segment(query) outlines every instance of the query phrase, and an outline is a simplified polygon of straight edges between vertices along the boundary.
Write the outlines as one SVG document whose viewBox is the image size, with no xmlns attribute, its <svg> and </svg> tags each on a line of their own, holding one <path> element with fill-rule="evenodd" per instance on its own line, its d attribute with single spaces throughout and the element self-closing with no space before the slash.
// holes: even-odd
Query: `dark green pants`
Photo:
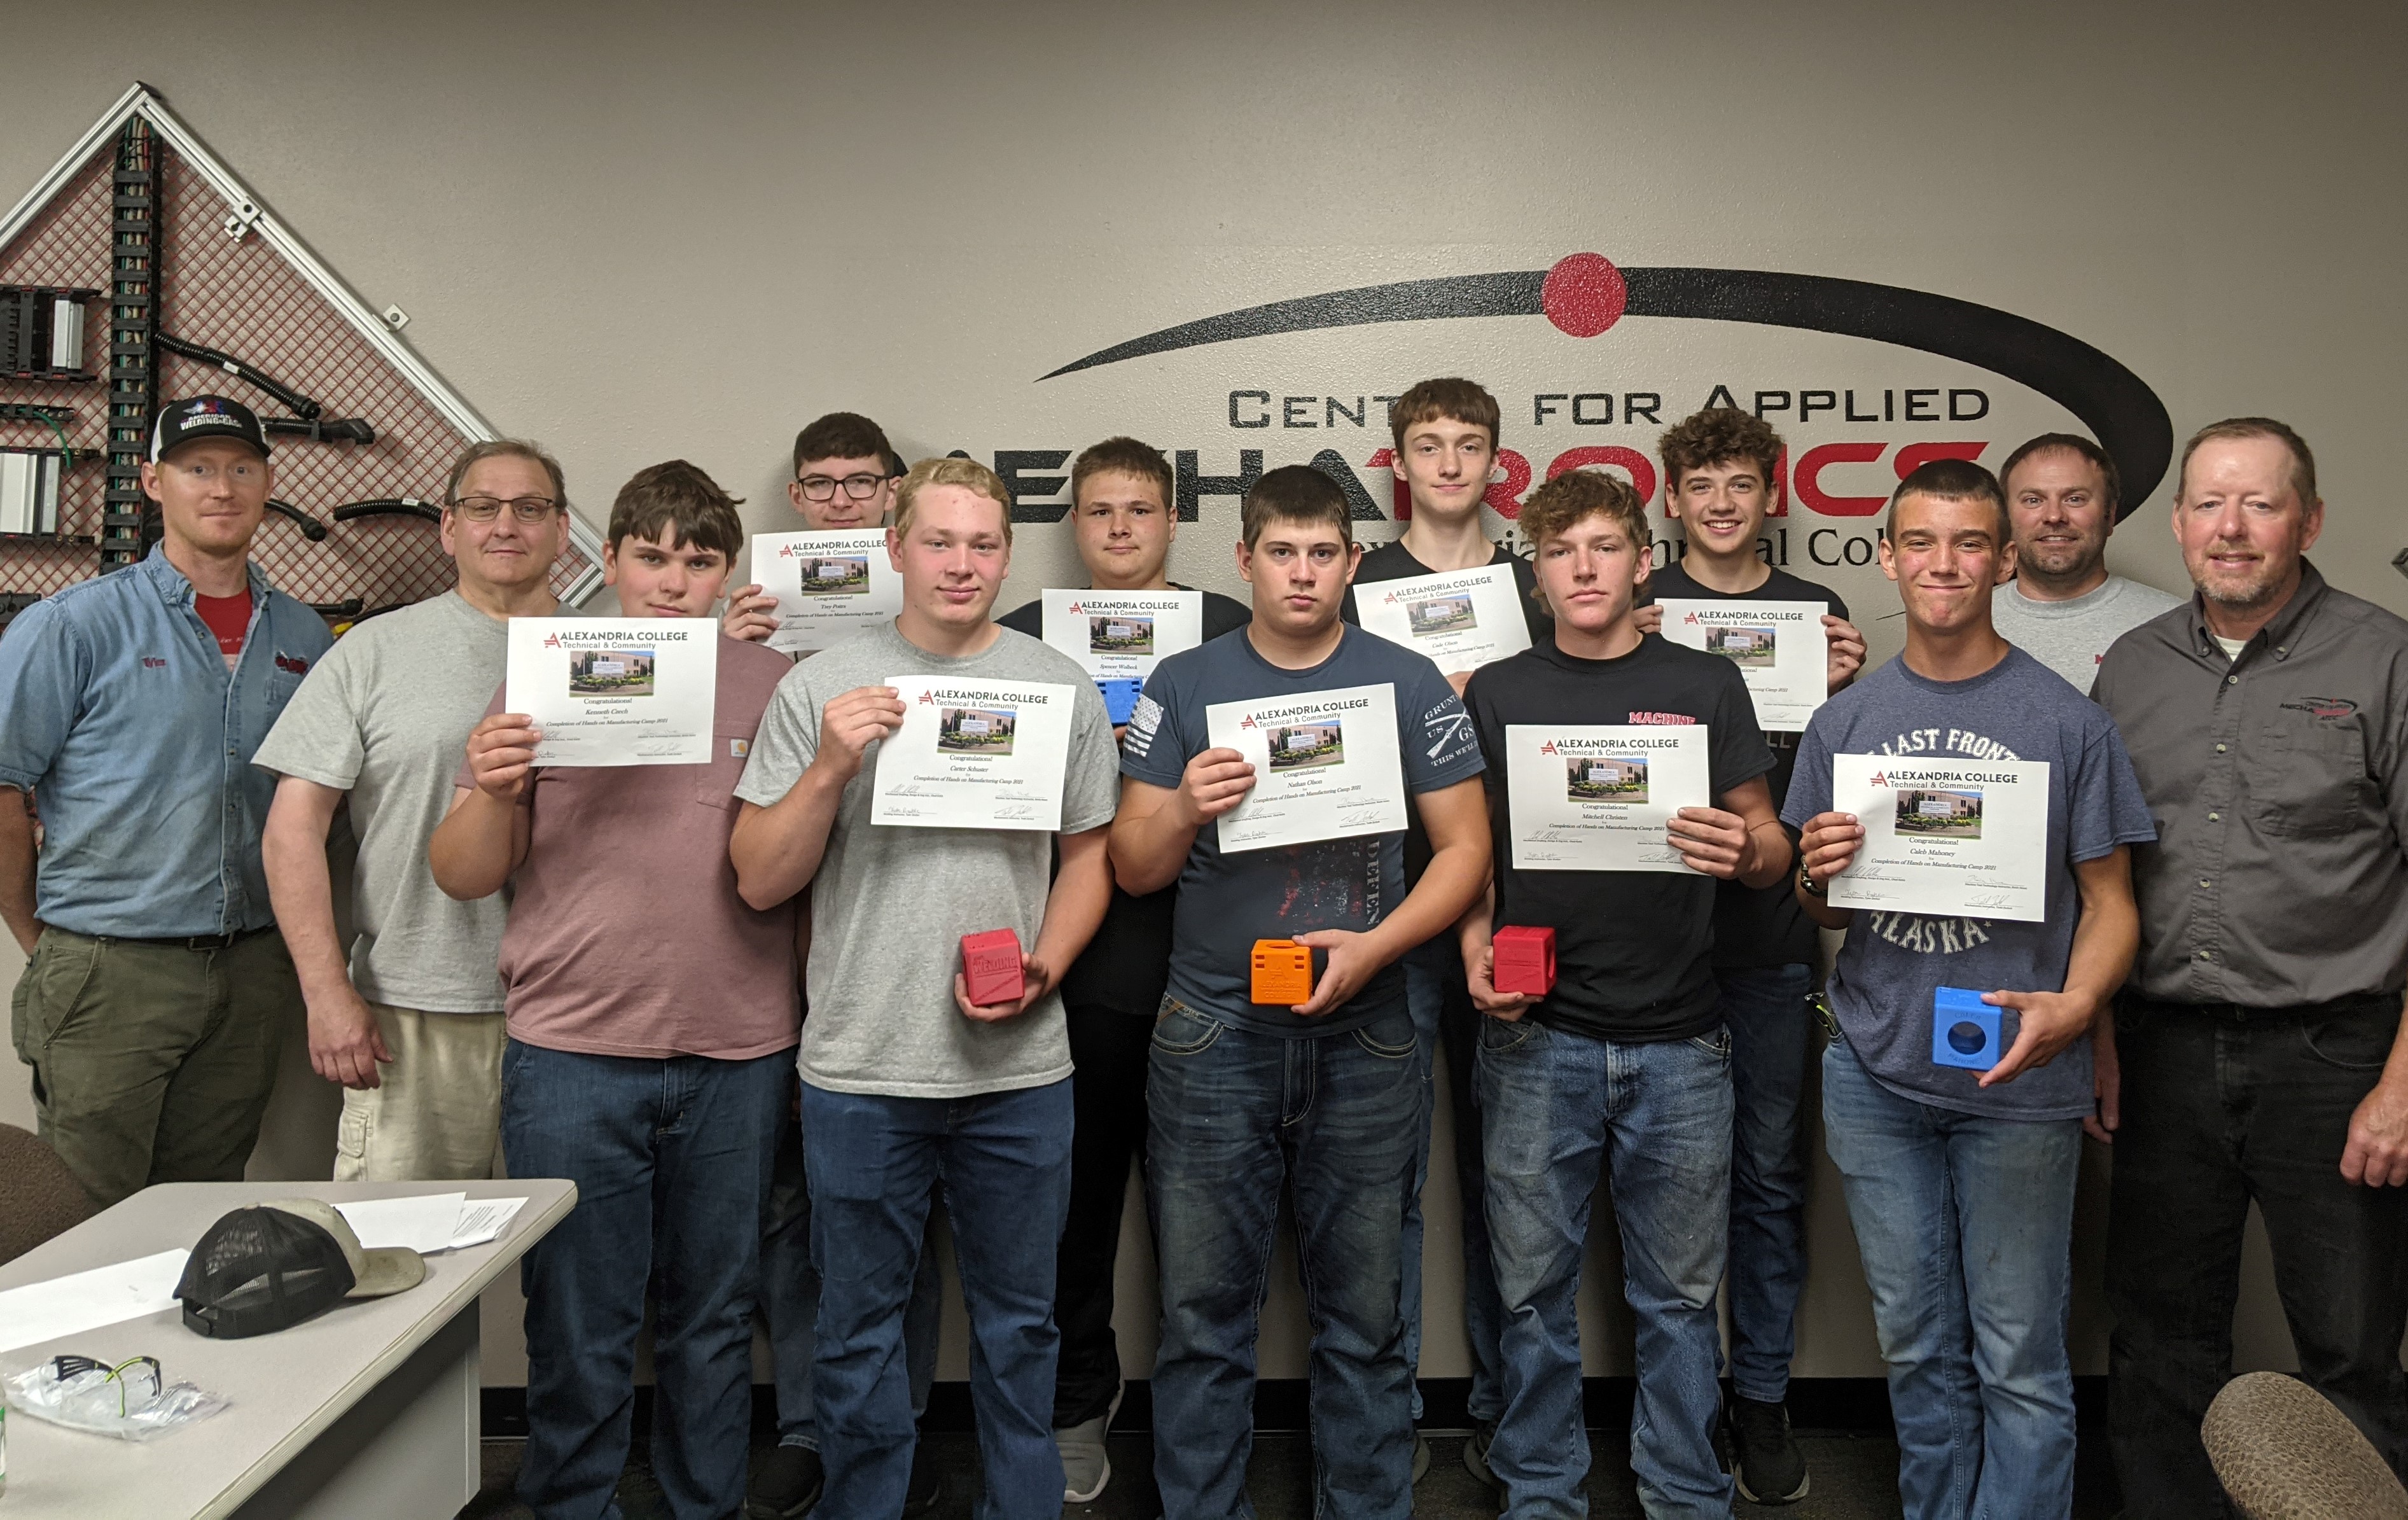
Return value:
<svg viewBox="0 0 2408 1520">
<path fill-rule="evenodd" d="M 275 1081 L 280 1047 L 305 1006 L 281 935 L 271 928 L 214 950 L 87 937 L 46 928 L 13 995 L 12 1029 L 16 1052 L 31 1068 L 40 1134 L 104 1207 L 155 1183 L 241 1180 Z"/>
</svg>

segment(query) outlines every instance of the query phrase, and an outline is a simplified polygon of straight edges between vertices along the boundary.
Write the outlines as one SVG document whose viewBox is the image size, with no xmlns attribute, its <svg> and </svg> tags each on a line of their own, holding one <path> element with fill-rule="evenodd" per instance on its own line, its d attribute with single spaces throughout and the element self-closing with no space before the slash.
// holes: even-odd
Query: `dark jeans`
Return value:
<svg viewBox="0 0 2408 1520">
<path fill-rule="evenodd" d="M 1059 1368 L 1054 1395 L 1053 1426 L 1065 1429 L 1105 1415 L 1121 1386 L 1121 1362 L 1113 1329 L 1114 1275 L 1131 1160 L 1143 1155 L 1146 1135 L 1146 1083 L 1152 1020 L 1101 1006 L 1069 1006 L 1066 1023 L 1075 1070 L 1071 1080 L 1075 1117 L 1068 1218 L 1057 1254 L 1054 1313 L 1060 1335 Z"/>
<path fill-rule="evenodd" d="M 1322 1520 L 1405 1520 L 1412 1511 L 1412 1369 L 1404 1358 L 1399 1246 L 1423 1107 L 1413 1025 L 1401 1006 L 1352 1032 L 1288 1039 L 1230 1026 L 1167 998 L 1153 1035 L 1150 1082 L 1149 1197 L 1161 1262 L 1162 1337 L 1154 1374 L 1155 1475 L 1167 1520 L 1233 1520 L 1254 1514 L 1243 1484 L 1252 1443 L 1259 1317 L 1284 1181 L 1293 1190 L 1299 1260 L 1312 1334 L 1309 1399 L 1315 1472 L 1314 1513 Z"/>
<path fill-rule="evenodd" d="M 1576 1303 L 1593 1202 L 1601 1180 L 1608 1183 L 1623 1251 L 1623 1293 L 1634 1314 L 1638 1391 L 1632 1417 L 1631 1459 L 1641 1504 L 1651 1520 L 1708 1520 L 1731 1514 L 1733 1483 L 1718 1465 L 1711 1437 L 1719 1400 L 1716 1291 L 1724 1271 L 1731 1143 L 1730 1044 L 1727 1033 L 1650 1043 L 1612 1042 L 1554 1030 L 1526 1019 L 1484 1021 L 1477 1061 L 1480 1097 L 1485 1115 L 1486 1210 L 1502 1299 L 1505 1408 L 1487 1457 L 1515 1519 L 1584 1516 L 1590 1454 L 1584 1426 L 1581 1340 Z"/>
<path fill-rule="evenodd" d="M 2408 1410 L 2400 1355 L 2408 1299 L 2408 1194 L 2345 1183 L 2338 1170 L 2351 1115 L 2377 1079 L 2401 1024 L 2401 999 L 2393 995 L 2355 1004 L 2271 1011 L 2126 1000 L 2116 1014 L 2123 1119 L 2114 1142 L 2107 1265 L 2108 1305 L 2115 1322 L 2110 1343 L 2110 1433 L 2128 1516 L 2193 1516 L 2227 1513 L 2198 1431 L 2206 1407 L 2231 1374 L 2231 1334 L 2246 1207 L 2255 1199 L 2266 1224 L 2278 1291 L 2300 1359 L 2300 1376 L 2346 1413 L 2396 1470 L 2408 1470 Z"/>
<path fill-rule="evenodd" d="M 802 1128 L 797 1118 L 781 1124 L 763 1226 L 761 1306 L 770 1347 L 781 1444 L 818 1449 L 813 1392 L 816 1322 L 821 1283 L 810 1260 L 810 1207 Z M 939 1272 L 934 1249 L 924 1247 L 904 1319 L 903 1337 L 911 1407 L 915 1420 L 924 1414 L 935 1377 L 940 1316 Z"/>
<path fill-rule="evenodd" d="M 1731 1326 L 1728 1369 L 1737 1394 L 1763 1403 L 1784 1399 L 1795 1344 L 1797 1312 L 1805 1278 L 1804 1226 L 1808 1166 L 1803 1145 L 1803 1097 L 1810 1049 L 1810 967 L 1717 968 L 1718 1011 L 1729 1032 L 1734 1108 L 1727 1275 Z"/>
<path fill-rule="evenodd" d="M 1474 1093 L 1478 1030 L 1483 1020 L 1470 999 L 1458 943 L 1450 930 L 1403 956 L 1409 1011 L 1415 1027 L 1425 1103 L 1413 1182 L 1403 1235 L 1403 1305 L 1408 1365 L 1418 1370 L 1424 1322 L 1422 1284 L 1424 1226 L 1420 1197 L 1426 1183 L 1432 1124 L 1438 1097 L 1434 1085 L 1435 1056 L 1440 1049 L 1446 1055 L 1455 1140 L 1454 1160 L 1460 1204 L 1464 1285 L 1462 1311 L 1472 1366 L 1467 1410 L 1474 1420 L 1493 1424 L 1503 1412 L 1500 1339 L 1502 1315 L 1486 1224 L 1481 1121 Z M 1412 1412 L 1417 1422 L 1423 1414 L 1421 1393 L 1416 1383 Z"/>
<path fill-rule="evenodd" d="M 984 1484 L 975 1513 L 982 1520 L 1053 1520 L 1061 1513 L 1065 1478 L 1050 1426 L 1058 1344 L 1053 1315 L 1055 1255 L 1067 1211 L 1073 1115 L 1069 1079 L 1040 1086 L 946 1099 L 843 1094 L 803 1083 L 803 1117 L 813 1212 L 812 1248 L 821 1277 L 815 1390 L 825 1490 L 816 1513 L 824 1520 L 889 1520 L 902 1513 L 915 1440 L 902 1346 L 905 1313 L 923 1248 L 932 1191 L 939 1182 L 953 1234 L 970 1331 L 970 1382 Z"/>
<path fill-rule="evenodd" d="M 505 1152 L 513 1175 L 570 1179 L 580 1193 L 569 1217 L 532 1247 L 523 1263 L 529 1432 L 517 1493 L 542 1520 L 617 1520 L 615 1492 L 627 1458 L 636 1350 L 650 1287 L 657 1302 L 652 1357 L 657 1391 L 652 1431 L 652 1468 L 678 1520 L 724 1520 L 743 1504 L 751 1404 L 751 1323 L 758 1269 L 759 1219 L 793 1068 L 792 1050 L 747 1060 L 622 1058 L 553 1051 L 510 1040 L 504 1054 L 501 1115 Z"/>
</svg>

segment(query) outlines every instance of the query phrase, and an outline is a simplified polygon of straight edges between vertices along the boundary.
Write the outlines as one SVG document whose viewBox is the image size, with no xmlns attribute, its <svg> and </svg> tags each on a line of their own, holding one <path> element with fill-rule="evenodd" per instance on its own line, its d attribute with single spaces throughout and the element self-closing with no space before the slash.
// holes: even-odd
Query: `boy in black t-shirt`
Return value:
<svg viewBox="0 0 2408 1520">
<path fill-rule="evenodd" d="M 1807 1492 L 1808 1470 L 1789 1430 L 1784 1402 L 1804 1271 L 1804 1215 L 1808 1167 L 1803 1146 L 1803 1090 L 1811 1040 L 1808 997 L 1818 939 L 1785 882 L 1756 890 L 1731 880 L 1718 889 L 1713 968 L 1723 1021 L 1729 1033 L 1735 1105 L 1728 1263 L 1731 1319 L 1727 1427 L 1735 1478 L 1743 1498 L 1770 1504 L 1794 1500 Z M 1837 594 L 1770 564 L 1770 540 L 1760 536 L 1776 496 L 1783 440 L 1770 425 L 1744 409 L 1715 409 L 1696 412 L 1659 439 L 1667 516 L 1684 527 L 1686 552 L 1649 577 L 1651 598 L 1823 602 L 1828 692 L 1835 694 L 1852 681 L 1865 656 L 1865 642 Z M 1775 766 L 1768 779 L 1776 810 L 1786 797 L 1800 735 L 1768 731 Z M 1661 609 L 1651 605 L 1637 614 L 1640 627 L 1656 632 Z"/>
<path fill-rule="evenodd" d="M 1762 887 L 1784 880 L 1793 855 L 1764 780 L 1771 762 L 1740 672 L 1726 660 L 1641 633 L 1633 619 L 1635 595 L 1648 578 L 1649 537 L 1643 504 L 1620 478 L 1576 470 L 1547 483 L 1524 505 L 1520 522 L 1537 550 L 1539 581 L 1556 621 L 1550 641 L 1476 672 L 1467 695 L 1486 766 L 1496 866 L 1489 907 L 1474 906 L 1458 925 L 1471 996 L 1484 1013 L 1477 1060 L 1490 1228 L 1504 1320 L 1505 1409 L 1486 1455 L 1511 1513 L 1579 1513 L 1589 1457 L 1581 1415 L 1581 1356 L 1575 1301 L 1592 1198 L 1602 1169 L 1609 1178 L 1622 1238 L 1625 1295 L 1637 1315 L 1638 1384 L 1631 1452 L 1642 1502 L 1651 1513 L 1728 1513 L 1733 1485 L 1713 1453 L 1719 1335 L 1714 1300 L 1724 1264 L 1730 1162 L 1730 1040 L 1721 1022 L 1710 963 L 1716 879 Z M 1564 868 L 1560 828 L 1516 824 L 1515 790 L 1567 786 L 1558 743 L 1628 737 L 1580 733 L 1589 725 L 1682 727 L 1702 724 L 1710 807 L 1682 807 L 1668 819 L 1667 839 L 1686 871 Z M 1557 982 L 1544 997 L 1498 994 L 1489 936 L 1497 925 L 1549 927 L 1556 937 Z"/>
<path fill-rule="evenodd" d="M 1065 1502 L 1092 1503 L 1110 1480 L 1104 1436 L 1122 1393 L 1119 1353 L 1111 1326 L 1114 1272 L 1131 1157 L 1142 1154 L 1147 1118 L 1145 1097 L 1149 1043 L 1168 975 L 1176 887 L 1135 897 L 1115 886 L 1103 925 L 1062 981 L 1073 1073 L 1074 1132 L 1068 1220 L 1057 1254 L 1055 1316 L 1061 1338 L 1053 1422 L 1065 1468 Z M 1172 467 L 1159 452 L 1134 437 L 1115 437 L 1084 450 L 1071 466 L 1072 530 L 1091 589 L 1135 592 L 1185 590 L 1166 579 L 1167 558 L 1176 533 Z M 1202 638 L 1209 642 L 1247 624 L 1251 609 L 1229 596 L 1202 594 Z M 1044 638 L 1041 597 L 996 621 L 1036 638 Z"/>
<path fill-rule="evenodd" d="M 1462 1450 L 1467 1468 L 1487 1483 L 1484 1451 L 1502 1405 L 1498 1340 L 1501 1317 L 1484 1221 L 1479 1113 L 1470 1092 L 1478 1014 L 1470 1003 L 1455 936 L 1448 931 L 1408 952 L 1402 962 L 1426 1095 L 1419 1150 L 1404 1234 L 1406 1355 L 1417 1367 L 1422 1336 L 1423 1189 L 1426 1180 L 1434 1097 L 1429 1091 L 1437 1049 L 1447 1054 L 1464 1259 L 1463 1319 L 1472 1364 L 1467 1407 L 1475 1429 Z M 1469 380 L 1448 378 L 1420 380 L 1395 400 L 1389 410 L 1397 478 L 1407 489 L 1410 508 L 1402 536 L 1365 552 L 1342 609 L 1346 622 L 1359 624 L 1355 588 L 1374 582 L 1498 566 L 1510 566 L 1530 643 L 1545 643 L 1553 623 L 1539 598 L 1530 563 L 1484 536 L 1483 510 L 1497 456 L 1500 409 L 1491 393 Z M 1408 882 L 1417 878 L 1430 849 L 1416 821 L 1404 844 Z M 1469 680 L 1469 671 L 1446 677 L 1459 695 Z M 1419 1422 L 1424 1409 L 1416 1383 L 1412 1412 Z M 1426 1447 L 1416 1444 L 1416 1469 L 1426 1465 Z"/>
</svg>

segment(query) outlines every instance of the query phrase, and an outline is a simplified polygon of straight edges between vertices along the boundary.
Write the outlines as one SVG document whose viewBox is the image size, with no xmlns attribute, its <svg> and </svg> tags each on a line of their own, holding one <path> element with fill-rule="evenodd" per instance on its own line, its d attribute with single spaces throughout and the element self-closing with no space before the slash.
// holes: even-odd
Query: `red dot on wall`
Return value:
<svg viewBox="0 0 2408 1520">
<path fill-rule="evenodd" d="M 1625 313 L 1627 294 L 1627 284 L 1621 270 L 1600 254 L 1584 252 L 1567 256 L 1549 268 L 1541 287 L 1542 309 L 1552 323 L 1564 333 L 1578 337 L 1593 337 L 1610 329 Z"/>
</svg>

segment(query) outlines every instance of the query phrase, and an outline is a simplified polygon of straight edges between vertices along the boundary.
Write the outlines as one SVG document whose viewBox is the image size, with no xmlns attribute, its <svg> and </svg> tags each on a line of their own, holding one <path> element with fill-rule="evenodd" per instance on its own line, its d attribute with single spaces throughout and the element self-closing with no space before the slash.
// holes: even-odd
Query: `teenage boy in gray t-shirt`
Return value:
<svg viewBox="0 0 2408 1520">
<path fill-rule="evenodd" d="M 1991 590 L 2011 550 L 2005 504 L 1995 478 L 1968 461 L 1925 464 L 1899 485 L 1880 550 L 1882 567 L 1899 584 L 1908 624 L 1905 652 L 1818 709 L 1805 734 L 1782 818 L 1801 832 L 1798 900 L 1819 925 L 1848 932 L 1828 989 L 1838 1028 L 1823 1057 L 1826 1142 L 1842 1178 L 1886 1357 L 1900 1453 L 1900 1493 L 1908 1520 L 1971 1514 L 2069 1514 L 2075 1432 L 2066 1332 L 2071 1213 L 2084 1120 L 2094 1110 L 2088 1031 L 2129 970 L 2139 939 L 2128 849 L 2156 836 L 2127 753 L 2104 712 L 2000 638 L 1990 623 Z M 1865 836 L 1856 816 L 1831 810 L 1834 754 L 2043 762 L 2049 767 L 2044 921 L 2036 923 L 1833 908 L 1828 883 L 1853 862 Z M 2001 1011 L 2000 1060 L 1980 1074 L 1931 1061 L 1937 988 L 1971 989 Z"/>
<path fill-rule="evenodd" d="M 356 625 L 306 678 L 251 762 L 280 777 L 262 841 L 269 892 L 305 995 L 312 1068 L 345 1088 L 334 1180 L 392 1182 L 489 1177 L 499 1136 L 504 995 L 495 966 L 508 909 L 501 896 L 457 902 L 439 891 L 427 866 L 427 842 L 446 814 L 466 740 L 505 676 L 508 618 L 553 614 L 549 571 L 567 534 L 566 494 L 558 463 L 530 444 L 501 439 L 470 445 L 450 473 L 438 534 L 459 574 L 454 591 Z M 355 937 L 347 947 L 337 935 L 326 841 L 335 814 L 347 806 L 358 845 L 351 891 Z"/>
<path fill-rule="evenodd" d="M 903 480 L 887 542 L 905 591 L 898 619 L 800 663 L 778 688 L 736 794 L 744 804 L 730 847 L 742 896 L 760 908 L 810 890 L 812 929 L 800 1063 L 815 1263 L 822 1277 L 814 1387 L 830 1514 L 896 1514 L 903 1510 L 914 1439 L 900 1335 L 934 1182 L 941 1173 L 979 1356 L 972 1366 L 988 1508 L 1010 1517 L 1057 1514 L 1065 1480 L 1051 1422 L 1058 1340 L 1052 1314 L 1056 1245 L 1068 1207 L 1073 1109 L 1059 980 L 1100 924 L 1111 889 L 1105 834 L 1116 803 L 1111 727 L 1096 686 L 1068 656 L 989 620 L 1010 559 L 1010 496 L 999 478 L 970 460 L 936 458 L 917 465 Z M 1058 835 L 1036 830 L 881 826 L 870 822 L 878 747 L 905 715 L 891 678 L 919 675 L 1047 682 L 1068 688 L 1073 710 Z M 968 1001 L 956 946 L 966 934 L 1010 927 L 1023 945 L 1024 995 L 983 1008 Z"/>
</svg>

